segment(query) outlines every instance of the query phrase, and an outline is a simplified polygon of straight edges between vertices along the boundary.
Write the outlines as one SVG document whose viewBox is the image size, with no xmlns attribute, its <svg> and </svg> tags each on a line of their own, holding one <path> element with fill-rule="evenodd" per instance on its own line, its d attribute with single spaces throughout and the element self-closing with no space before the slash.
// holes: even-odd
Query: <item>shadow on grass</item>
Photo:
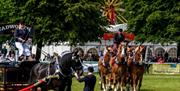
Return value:
<svg viewBox="0 0 180 91">
<path fill-rule="evenodd" d="M 152 89 L 140 89 L 140 91 L 155 91 Z"/>
</svg>

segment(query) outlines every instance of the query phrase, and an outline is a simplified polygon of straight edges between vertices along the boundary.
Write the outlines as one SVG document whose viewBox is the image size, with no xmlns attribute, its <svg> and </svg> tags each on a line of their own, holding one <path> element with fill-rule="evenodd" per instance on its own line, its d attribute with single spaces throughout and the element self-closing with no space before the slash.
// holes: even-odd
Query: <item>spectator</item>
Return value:
<svg viewBox="0 0 180 91">
<path fill-rule="evenodd" d="M 171 62 L 176 63 L 178 62 L 178 59 L 176 57 L 172 59 L 174 60 Z"/>
<path fill-rule="evenodd" d="M 3 60 L 3 55 L 0 50 L 0 62 L 4 61 Z"/>
<path fill-rule="evenodd" d="M 167 62 L 169 55 L 167 51 L 164 53 L 164 58 L 165 62 Z"/>
<path fill-rule="evenodd" d="M 87 61 L 94 61 L 93 56 L 94 55 L 90 52 L 89 51 Z"/>
<path fill-rule="evenodd" d="M 12 50 L 10 50 L 8 55 L 7 58 L 7 59 L 11 61 L 15 61 L 15 52 Z"/>
<path fill-rule="evenodd" d="M 159 63 L 164 63 L 164 61 L 163 57 L 159 57 L 158 62 Z"/>
<path fill-rule="evenodd" d="M 104 48 L 100 48 L 98 55 L 99 53 L 99 57 L 103 57 L 104 55 Z"/>
<path fill-rule="evenodd" d="M 156 56 L 152 56 L 152 62 L 157 62 L 157 57 Z"/>
<path fill-rule="evenodd" d="M 76 73 L 75 75 L 78 81 L 81 82 L 85 82 L 84 89 L 83 91 L 94 91 L 94 89 L 96 82 L 96 77 L 93 73 L 94 69 L 93 67 L 88 67 L 88 75 L 84 76 L 86 77 L 80 78 Z"/>
<path fill-rule="evenodd" d="M 180 56 L 178 56 L 177 61 L 178 59 L 178 63 L 180 63 Z"/>
<path fill-rule="evenodd" d="M 168 62 L 172 62 L 172 58 L 170 56 L 168 59 Z"/>
<path fill-rule="evenodd" d="M 7 50 L 6 46 L 4 46 L 1 51 L 2 55 L 3 53 L 3 58 L 5 58 L 7 54 Z"/>
</svg>

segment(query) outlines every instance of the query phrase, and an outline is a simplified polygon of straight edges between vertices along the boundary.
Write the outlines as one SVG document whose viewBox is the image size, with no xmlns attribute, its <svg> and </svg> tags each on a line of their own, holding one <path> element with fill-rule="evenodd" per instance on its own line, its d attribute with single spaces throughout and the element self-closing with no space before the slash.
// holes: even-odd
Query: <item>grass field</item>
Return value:
<svg viewBox="0 0 180 91">
<path fill-rule="evenodd" d="M 140 91 L 180 91 L 180 75 L 144 75 L 144 76 L 141 89 Z M 77 79 L 73 79 L 72 91 L 83 91 L 83 89 L 84 83 L 80 83 L 75 80 Z M 101 91 L 100 89 L 100 85 L 98 84 L 99 80 L 99 76 L 97 75 L 96 74 L 97 80 L 95 90 L 96 91 Z"/>
</svg>

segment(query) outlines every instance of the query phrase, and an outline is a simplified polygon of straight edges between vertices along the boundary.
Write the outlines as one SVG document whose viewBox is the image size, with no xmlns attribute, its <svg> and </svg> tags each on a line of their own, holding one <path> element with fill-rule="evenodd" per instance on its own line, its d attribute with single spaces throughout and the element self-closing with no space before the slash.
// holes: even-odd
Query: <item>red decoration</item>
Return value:
<svg viewBox="0 0 180 91">
<path fill-rule="evenodd" d="M 129 33 L 123 32 L 123 36 L 124 35 L 126 40 L 130 40 L 130 41 L 134 40 L 135 36 L 133 33 Z"/>
<path fill-rule="evenodd" d="M 135 35 L 133 33 L 129 33 L 123 32 L 124 37 L 125 35 L 125 40 L 133 41 L 135 39 Z M 103 38 L 105 40 L 110 40 L 114 38 L 114 34 L 112 33 L 104 33 Z"/>
<path fill-rule="evenodd" d="M 115 7 L 111 5 L 110 8 L 111 11 L 110 12 L 111 16 L 110 14 L 109 20 L 110 18 L 110 23 L 113 24 L 115 24 L 116 18 L 116 14 L 114 8 Z"/>
<path fill-rule="evenodd" d="M 104 33 L 103 38 L 105 40 L 109 40 L 113 38 L 114 36 L 114 34 L 110 33 Z"/>
</svg>

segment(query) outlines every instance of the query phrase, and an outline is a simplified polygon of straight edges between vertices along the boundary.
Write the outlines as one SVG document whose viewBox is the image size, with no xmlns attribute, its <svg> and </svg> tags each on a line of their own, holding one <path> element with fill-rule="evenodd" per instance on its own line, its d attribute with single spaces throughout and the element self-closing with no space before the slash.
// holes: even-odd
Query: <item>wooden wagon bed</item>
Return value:
<svg viewBox="0 0 180 91">
<path fill-rule="evenodd" d="M 29 85 L 28 82 L 30 74 L 30 71 L 33 66 L 37 63 L 39 62 L 33 61 L 25 61 L 23 62 L 12 62 L 10 63 L 6 62 L 0 63 L 0 91 L 18 91 L 18 90 L 23 88 Z"/>
</svg>

